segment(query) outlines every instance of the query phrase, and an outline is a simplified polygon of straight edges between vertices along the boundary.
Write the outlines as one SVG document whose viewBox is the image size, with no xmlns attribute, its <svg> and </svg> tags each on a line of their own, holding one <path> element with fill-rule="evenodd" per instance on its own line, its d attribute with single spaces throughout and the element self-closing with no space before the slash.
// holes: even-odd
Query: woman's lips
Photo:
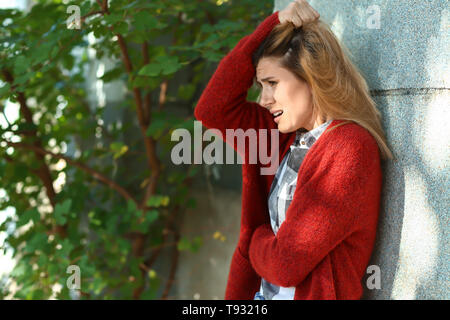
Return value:
<svg viewBox="0 0 450 320">
<path fill-rule="evenodd" d="M 278 125 L 279 120 L 280 122 L 280 117 L 282 116 L 284 112 L 282 113 L 278 116 L 274 118 L 274 120 Z"/>
</svg>

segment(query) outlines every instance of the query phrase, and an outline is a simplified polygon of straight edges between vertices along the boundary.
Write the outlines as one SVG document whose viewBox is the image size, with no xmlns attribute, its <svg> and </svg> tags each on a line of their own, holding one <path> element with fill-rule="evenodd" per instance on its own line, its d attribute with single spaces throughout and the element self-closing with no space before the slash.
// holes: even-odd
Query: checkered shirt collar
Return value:
<svg viewBox="0 0 450 320">
<path fill-rule="evenodd" d="M 305 141 L 307 147 L 310 148 L 325 130 L 332 121 L 333 120 L 330 120 L 326 122 L 310 131 L 306 130 L 305 128 L 301 128 L 296 131 L 296 137 L 293 144 L 294 146 L 299 147 L 302 139 Z"/>
</svg>

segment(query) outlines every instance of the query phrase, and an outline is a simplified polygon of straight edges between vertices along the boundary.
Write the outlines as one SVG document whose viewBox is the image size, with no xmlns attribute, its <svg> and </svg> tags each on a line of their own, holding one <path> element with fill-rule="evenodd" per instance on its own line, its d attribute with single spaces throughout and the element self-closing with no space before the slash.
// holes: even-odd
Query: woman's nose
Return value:
<svg viewBox="0 0 450 320">
<path fill-rule="evenodd" d="M 265 95 L 263 94 L 261 98 L 260 103 L 263 107 L 268 108 L 269 108 L 271 104 L 272 105 L 274 101 L 273 102 L 273 97 L 269 96 L 270 95 Z"/>
</svg>

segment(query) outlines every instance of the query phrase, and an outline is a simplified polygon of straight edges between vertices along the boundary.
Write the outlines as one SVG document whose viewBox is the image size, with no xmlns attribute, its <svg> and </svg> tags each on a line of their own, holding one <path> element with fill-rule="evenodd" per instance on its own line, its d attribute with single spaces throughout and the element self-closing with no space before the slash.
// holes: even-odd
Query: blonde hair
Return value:
<svg viewBox="0 0 450 320">
<path fill-rule="evenodd" d="M 351 53 L 336 37 L 328 25 L 320 20 L 297 28 L 291 23 L 278 24 L 253 54 L 253 63 L 255 68 L 261 58 L 268 57 L 279 58 L 280 65 L 293 73 L 302 80 L 307 82 L 311 88 L 313 100 L 313 112 L 320 115 L 324 119 L 334 119 L 347 120 L 329 130 L 330 131 L 345 123 L 354 122 L 368 130 L 377 141 L 381 154 L 382 159 L 393 159 L 394 157 L 387 144 L 381 121 L 382 116 L 371 96 L 366 81 L 359 70 L 348 57 Z"/>
</svg>

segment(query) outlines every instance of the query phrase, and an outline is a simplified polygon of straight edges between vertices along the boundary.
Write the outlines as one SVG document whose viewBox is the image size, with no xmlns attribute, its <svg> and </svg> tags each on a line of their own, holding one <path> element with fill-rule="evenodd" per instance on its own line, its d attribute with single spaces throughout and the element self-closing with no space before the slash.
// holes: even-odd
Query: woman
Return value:
<svg viewBox="0 0 450 320">
<path fill-rule="evenodd" d="M 221 62 L 202 95 L 195 110 L 195 115 L 206 127 L 219 129 L 225 138 L 225 129 L 279 129 L 279 145 L 278 156 L 282 161 L 275 175 L 260 175 L 261 163 L 250 164 L 246 160 L 242 167 L 243 182 L 241 227 L 239 241 L 232 258 L 225 299 L 360 299 L 363 291 L 361 282 L 371 255 L 375 239 L 382 183 L 381 158 L 392 158 L 383 133 L 379 112 L 369 94 L 365 80 L 351 62 L 328 26 L 319 20 L 319 15 L 306 1 L 296 0 L 285 9 L 266 18 L 251 35 L 245 36 Z M 262 89 L 258 104 L 246 101 L 247 92 L 255 80 Z M 243 157 L 249 158 L 248 150 L 244 150 Z M 237 150 L 234 141 L 227 141 Z"/>
</svg>

